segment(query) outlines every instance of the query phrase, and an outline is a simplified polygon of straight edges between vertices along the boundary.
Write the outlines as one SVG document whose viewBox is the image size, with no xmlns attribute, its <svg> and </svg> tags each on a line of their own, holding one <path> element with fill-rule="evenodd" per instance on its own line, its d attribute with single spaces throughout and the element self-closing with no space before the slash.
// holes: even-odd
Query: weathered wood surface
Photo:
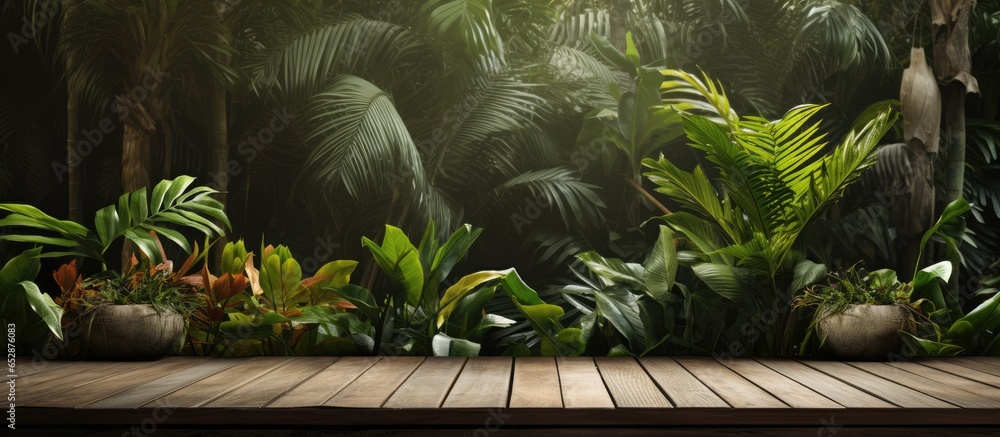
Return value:
<svg viewBox="0 0 1000 437">
<path fill-rule="evenodd" d="M 154 362 L 61 362 L 35 367 L 17 378 L 17 415 L 19 426 L 136 425 L 152 417 L 160 417 L 177 427 L 211 424 L 230 427 L 343 425 L 348 426 L 481 426 L 493 424 L 526 427 L 565 426 L 753 426 L 760 427 L 887 426 L 1000 426 L 1000 361 L 975 357 L 887 363 L 686 357 L 511 358 L 506 357 L 443 358 L 427 357 L 307 357 L 205 358 L 173 357 Z"/>
</svg>

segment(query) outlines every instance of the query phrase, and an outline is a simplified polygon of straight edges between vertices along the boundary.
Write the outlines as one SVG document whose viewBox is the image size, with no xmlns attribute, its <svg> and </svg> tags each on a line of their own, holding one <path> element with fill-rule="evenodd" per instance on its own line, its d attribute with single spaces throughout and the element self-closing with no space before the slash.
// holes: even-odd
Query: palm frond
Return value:
<svg viewBox="0 0 1000 437">
<path fill-rule="evenodd" d="M 309 190 L 321 191 L 332 186 L 343 186 L 354 199 L 388 192 L 395 186 L 408 192 L 422 192 L 427 186 L 420 157 L 406 127 L 386 93 L 371 83 L 355 76 L 343 75 L 335 78 L 329 88 L 312 99 L 304 112 L 304 138 L 313 148 L 306 162 L 303 177 Z"/>
<path fill-rule="evenodd" d="M 601 187 L 581 181 L 579 176 L 573 171 L 564 167 L 533 171 L 530 171 L 511 179 L 498 187 L 498 191 L 515 190 L 522 187 L 527 188 L 535 199 L 544 199 L 552 209 L 558 210 L 568 231 L 571 227 L 571 223 L 576 223 L 584 227 L 596 226 L 600 224 L 602 216 L 600 209 L 606 207 L 597 192 Z"/>
</svg>

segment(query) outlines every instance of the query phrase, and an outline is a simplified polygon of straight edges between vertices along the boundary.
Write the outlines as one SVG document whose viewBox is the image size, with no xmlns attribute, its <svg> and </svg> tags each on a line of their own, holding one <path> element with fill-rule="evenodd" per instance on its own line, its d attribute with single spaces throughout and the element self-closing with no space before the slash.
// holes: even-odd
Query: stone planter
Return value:
<svg viewBox="0 0 1000 437">
<path fill-rule="evenodd" d="M 185 323 L 181 314 L 171 311 L 159 312 L 151 305 L 106 305 L 98 307 L 84 324 L 84 339 L 91 350 L 101 357 L 118 360 L 155 360 L 171 352 L 184 332 Z"/>
<path fill-rule="evenodd" d="M 898 351 L 902 342 L 899 330 L 912 330 L 911 321 L 906 307 L 895 305 L 850 305 L 845 311 L 823 318 L 818 325 L 819 338 L 826 338 L 822 348 L 840 358 L 850 360 L 887 361 L 890 354 Z"/>
</svg>

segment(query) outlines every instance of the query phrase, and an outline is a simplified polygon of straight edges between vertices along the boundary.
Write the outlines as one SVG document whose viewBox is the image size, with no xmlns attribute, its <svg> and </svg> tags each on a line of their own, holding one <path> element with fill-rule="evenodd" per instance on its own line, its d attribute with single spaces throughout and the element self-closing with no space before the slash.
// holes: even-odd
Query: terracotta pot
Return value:
<svg viewBox="0 0 1000 437">
<path fill-rule="evenodd" d="M 902 342 L 899 330 L 912 330 L 906 307 L 895 305 L 850 305 L 844 312 L 825 317 L 819 322 L 818 331 L 820 338 L 825 338 L 823 348 L 839 358 L 851 360 L 884 361 L 888 360 L 891 354 L 898 351 Z"/>
<path fill-rule="evenodd" d="M 91 350 L 101 357 L 119 360 L 155 360 L 171 352 L 184 332 L 184 319 L 179 313 L 172 311 L 159 312 L 151 305 L 105 305 L 97 308 L 85 323 L 84 337 Z"/>
</svg>

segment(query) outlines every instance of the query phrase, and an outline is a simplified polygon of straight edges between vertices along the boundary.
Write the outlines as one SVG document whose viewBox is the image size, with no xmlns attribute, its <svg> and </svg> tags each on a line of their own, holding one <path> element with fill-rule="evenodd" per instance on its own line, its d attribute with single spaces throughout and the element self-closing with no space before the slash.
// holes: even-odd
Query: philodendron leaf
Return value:
<svg viewBox="0 0 1000 437">
<path fill-rule="evenodd" d="M 598 52 L 609 64 L 613 65 L 622 71 L 629 72 L 634 72 L 635 68 L 629 58 L 615 48 L 607 39 L 595 32 L 591 32 L 590 37 L 591 41 Z"/>
<path fill-rule="evenodd" d="M 904 341 L 911 350 L 918 356 L 953 356 L 961 354 L 965 349 L 960 346 L 952 344 L 944 343 L 917 337 L 905 331 L 900 331 Z"/>
<path fill-rule="evenodd" d="M 61 327 L 61 318 L 63 314 L 62 308 L 57 304 L 53 300 L 49 295 L 42 293 L 35 283 L 28 281 L 24 281 L 19 284 L 25 294 L 25 297 L 32 310 L 38 315 L 48 328 L 59 340 L 63 339 L 63 335 Z"/>
<path fill-rule="evenodd" d="M 827 268 L 825 264 L 819 264 L 806 259 L 799 262 L 794 268 L 792 287 L 793 292 L 800 290 L 821 280 L 827 274 Z"/>
<path fill-rule="evenodd" d="M 35 324 L 41 322 L 57 337 L 62 339 L 61 319 L 62 309 L 52 301 L 51 297 L 41 292 L 33 281 L 37 276 L 40 269 L 40 262 L 38 258 L 42 248 L 35 248 L 26 251 L 7 262 L 0 271 L 0 315 L 11 323 L 17 324 L 21 330 L 32 330 Z M 28 339 L 35 336 L 29 334 Z"/>
<path fill-rule="evenodd" d="M 955 322 L 957 323 L 961 322 L 967 322 L 972 328 L 973 332 L 994 331 L 1000 326 L 1000 294 L 997 294 L 982 303 L 963 317 Z"/>
<path fill-rule="evenodd" d="M 543 356 L 579 356 L 585 351 L 585 342 L 583 338 L 583 334 L 581 328 L 566 328 L 559 331 L 555 336 L 553 341 L 548 338 L 542 338 L 541 343 L 541 352 Z"/>
<path fill-rule="evenodd" d="M 667 305 L 672 301 L 670 293 L 675 281 L 678 265 L 675 246 L 673 239 L 673 232 L 665 226 L 661 225 L 659 237 L 645 265 L 644 277 L 646 288 L 646 293 L 662 304 Z"/>
<path fill-rule="evenodd" d="M 608 320 L 626 339 L 632 350 L 641 351 L 646 348 L 646 339 L 635 296 L 627 290 L 595 292 L 594 295 L 596 307 L 601 316 Z"/>
<path fill-rule="evenodd" d="M 507 272 L 497 271 L 483 271 L 468 275 L 462 278 L 456 283 L 447 289 L 440 303 L 440 309 L 436 322 L 438 329 L 442 326 L 454 310 L 460 300 L 468 294 L 484 284 L 501 278 L 505 276 Z"/>
<path fill-rule="evenodd" d="M 336 299 L 336 295 L 323 292 L 326 287 L 333 288 L 338 288 L 347 285 L 350 281 L 350 275 L 356 268 L 359 262 L 351 260 L 336 260 L 323 265 L 312 277 L 302 281 L 302 285 L 309 290 L 313 298 L 314 303 L 328 303 L 329 300 Z"/>
<path fill-rule="evenodd" d="M 951 261 L 943 261 L 918 271 L 913 280 L 910 300 L 914 302 L 925 299 L 933 304 L 935 310 L 946 310 L 951 313 L 950 320 L 956 320 L 962 317 L 961 309 L 957 301 L 942 284 L 946 284 L 952 273 L 953 267 Z"/>
<path fill-rule="evenodd" d="M 410 241 L 402 230 L 387 224 L 382 246 L 367 238 L 362 239 L 363 245 L 368 248 L 384 273 L 388 275 L 401 295 L 395 296 L 399 300 L 405 298 L 405 302 L 414 306 L 419 305 L 421 299 L 424 283 L 424 277 L 423 268 L 420 262 L 420 254 L 418 250 Z M 397 306 L 403 302 L 396 302 Z"/>
<path fill-rule="evenodd" d="M 432 347 L 434 356 L 463 356 L 470 357 L 479 355 L 481 346 L 477 343 L 464 339 L 454 338 L 440 332 L 432 338 Z"/>
<path fill-rule="evenodd" d="M 591 251 L 575 256 L 579 259 L 594 273 L 609 281 L 614 284 L 626 285 L 638 289 L 644 288 L 643 269 L 641 265 L 623 262 L 622 260 L 613 258 L 605 258 L 596 252 Z"/>
</svg>

